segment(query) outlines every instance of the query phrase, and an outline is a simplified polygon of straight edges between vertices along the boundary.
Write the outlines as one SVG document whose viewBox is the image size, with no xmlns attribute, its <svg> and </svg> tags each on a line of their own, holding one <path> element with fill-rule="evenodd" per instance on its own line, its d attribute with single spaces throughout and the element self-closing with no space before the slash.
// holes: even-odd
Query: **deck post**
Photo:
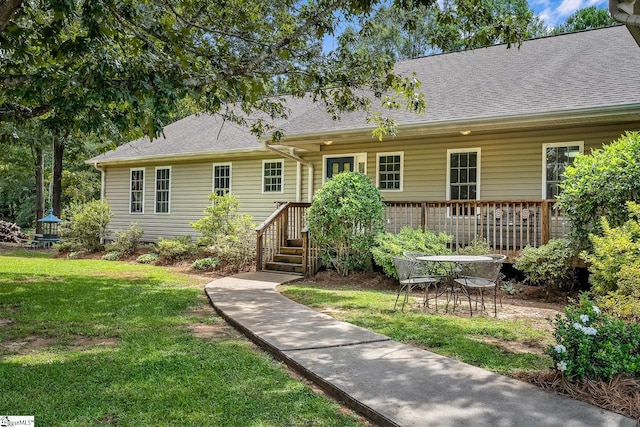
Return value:
<svg viewBox="0 0 640 427">
<path fill-rule="evenodd" d="M 543 200 L 541 206 L 541 240 L 542 245 L 546 245 L 550 239 L 550 202 L 547 200 Z"/>
</svg>

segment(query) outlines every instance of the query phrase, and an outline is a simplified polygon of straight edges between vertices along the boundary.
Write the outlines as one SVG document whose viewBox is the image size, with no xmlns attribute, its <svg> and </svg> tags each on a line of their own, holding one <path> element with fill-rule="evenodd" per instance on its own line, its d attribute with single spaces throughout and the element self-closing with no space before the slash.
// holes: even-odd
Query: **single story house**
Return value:
<svg viewBox="0 0 640 427">
<path fill-rule="evenodd" d="M 280 125 L 286 133 L 278 145 L 271 145 L 270 138 L 258 139 L 246 129 L 208 114 L 190 116 L 165 127 L 165 137 L 154 141 L 139 139 L 87 161 L 102 171 L 102 197 L 110 203 L 114 216 L 110 224 L 110 231 L 128 229 L 130 222 L 138 222 L 149 239 L 195 233 L 189 223 L 202 217 L 209 193 L 229 191 L 239 197 L 242 210 L 252 216 L 258 225 L 269 218 L 270 223 L 288 209 L 303 209 L 278 226 L 294 230 L 287 237 L 270 238 L 259 251 L 259 267 L 270 261 L 288 239 L 299 239 L 305 207 L 326 179 L 343 170 L 356 170 L 366 173 L 377 185 L 388 205 L 387 224 L 389 231 L 405 225 L 446 231 L 455 236 L 454 244 L 464 245 L 478 235 L 488 239 L 498 251 L 512 255 L 527 244 L 538 245 L 566 231 L 567 219 L 552 206 L 564 168 L 579 153 L 586 153 L 620 137 L 625 131 L 640 130 L 640 49 L 624 25 L 525 41 L 519 48 L 500 45 L 397 62 L 396 71 L 408 76 L 415 72 L 427 100 L 427 112 L 420 115 L 405 111 L 394 112 L 398 125 L 398 135 L 379 141 L 372 137 L 372 125 L 366 122 L 364 113 L 345 113 L 339 121 L 332 120 L 322 106 L 302 99 L 290 99 L 291 117 Z M 269 224 L 262 224 L 258 235 L 268 236 Z M 273 212 L 286 201 L 288 205 L 278 215 Z"/>
</svg>

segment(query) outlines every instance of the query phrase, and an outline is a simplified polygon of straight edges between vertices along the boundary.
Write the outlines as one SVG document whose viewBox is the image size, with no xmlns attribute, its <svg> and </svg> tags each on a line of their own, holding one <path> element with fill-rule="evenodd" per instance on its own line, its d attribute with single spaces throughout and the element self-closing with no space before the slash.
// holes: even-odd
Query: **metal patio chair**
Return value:
<svg viewBox="0 0 640 427">
<path fill-rule="evenodd" d="M 428 287 L 438 282 L 436 278 L 417 275 L 416 274 L 419 263 L 420 262 L 406 257 L 393 257 L 393 261 L 398 277 L 399 285 L 394 306 L 394 310 L 396 309 L 399 298 L 403 292 L 404 296 L 402 304 L 402 310 L 404 313 L 404 307 L 408 300 L 409 296 L 413 289 L 418 288 L 423 288 L 425 291 L 425 297 L 426 299 Z"/>
<path fill-rule="evenodd" d="M 447 285 L 449 274 L 445 266 L 441 263 L 419 260 L 418 257 L 432 255 L 427 253 L 411 251 L 408 251 L 403 254 L 411 260 L 416 263 L 413 273 L 413 277 L 418 278 L 431 278 L 436 280 L 432 282 L 430 280 L 425 286 L 425 298 L 424 302 L 427 309 L 430 308 L 429 303 L 429 299 L 434 299 L 436 313 L 438 311 L 437 298 L 445 292 L 447 288 L 441 288 L 444 290 L 439 293 L 439 288 Z M 432 286 L 434 289 L 434 297 L 429 297 L 429 291 Z"/>
<path fill-rule="evenodd" d="M 460 272 L 459 276 L 453 280 L 456 285 L 468 299 L 471 317 L 473 313 L 472 302 L 472 293 L 475 297 L 475 305 L 477 310 L 479 302 L 483 311 L 486 311 L 484 296 L 485 291 L 492 290 L 493 292 L 494 316 L 497 317 L 497 293 L 501 267 L 506 255 L 485 255 L 492 259 L 488 261 L 481 261 L 465 263 L 460 266 Z M 455 309 L 455 300 L 454 302 L 454 311 Z"/>
</svg>

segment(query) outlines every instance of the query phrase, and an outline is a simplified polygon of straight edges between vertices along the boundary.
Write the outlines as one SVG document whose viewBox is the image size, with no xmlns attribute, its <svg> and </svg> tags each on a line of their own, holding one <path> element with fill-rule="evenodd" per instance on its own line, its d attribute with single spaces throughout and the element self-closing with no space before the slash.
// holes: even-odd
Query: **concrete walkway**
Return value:
<svg viewBox="0 0 640 427">
<path fill-rule="evenodd" d="M 381 426 L 463 426 L 484 427 L 519 426 L 595 426 L 639 426 L 636 421 L 569 398 L 546 392 L 536 387 L 461 362 L 393 341 L 387 337 L 335 319 L 289 300 L 275 291 L 276 285 L 299 279 L 299 276 L 259 272 L 242 274 L 217 280 L 208 284 L 205 290 L 216 310 L 229 322 L 280 359 L 356 410 Z"/>
</svg>

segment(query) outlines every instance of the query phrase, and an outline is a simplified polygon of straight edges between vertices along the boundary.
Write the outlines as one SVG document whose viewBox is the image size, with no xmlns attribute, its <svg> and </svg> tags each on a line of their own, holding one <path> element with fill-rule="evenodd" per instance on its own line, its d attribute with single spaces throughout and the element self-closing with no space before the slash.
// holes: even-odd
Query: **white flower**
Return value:
<svg viewBox="0 0 640 427">
<path fill-rule="evenodd" d="M 593 311 L 597 314 L 601 314 L 601 310 L 598 308 L 600 307 L 598 307 L 594 305 L 595 306 L 592 306 Z"/>
<path fill-rule="evenodd" d="M 579 323 L 577 323 L 577 322 L 573 324 L 573 327 L 574 329 L 582 331 L 583 327 L 583 325 Z"/>
<path fill-rule="evenodd" d="M 582 332 L 587 335 L 595 336 L 597 334 L 597 330 L 595 328 L 591 327 L 583 327 Z"/>
<path fill-rule="evenodd" d="M 581 314 L 583 315 L 580 315 L 580 319 L 584 325 L 585 324 L 589 321 L 589 316 L 585 314 Z"/>
<path fill-rule="evenodd" d="M 557 363 L 556 366 L 559 371 L 563 372 L 567 369 L 567 365 L 565 361 L 561 361 Z"/>
<path fill-rule="evenodd" d="M 555 346 L 554 349 L 557 353 L 566 353 L 567 350 L 565 346 L 560 344 L 559 344 Z"/>
</svg>

